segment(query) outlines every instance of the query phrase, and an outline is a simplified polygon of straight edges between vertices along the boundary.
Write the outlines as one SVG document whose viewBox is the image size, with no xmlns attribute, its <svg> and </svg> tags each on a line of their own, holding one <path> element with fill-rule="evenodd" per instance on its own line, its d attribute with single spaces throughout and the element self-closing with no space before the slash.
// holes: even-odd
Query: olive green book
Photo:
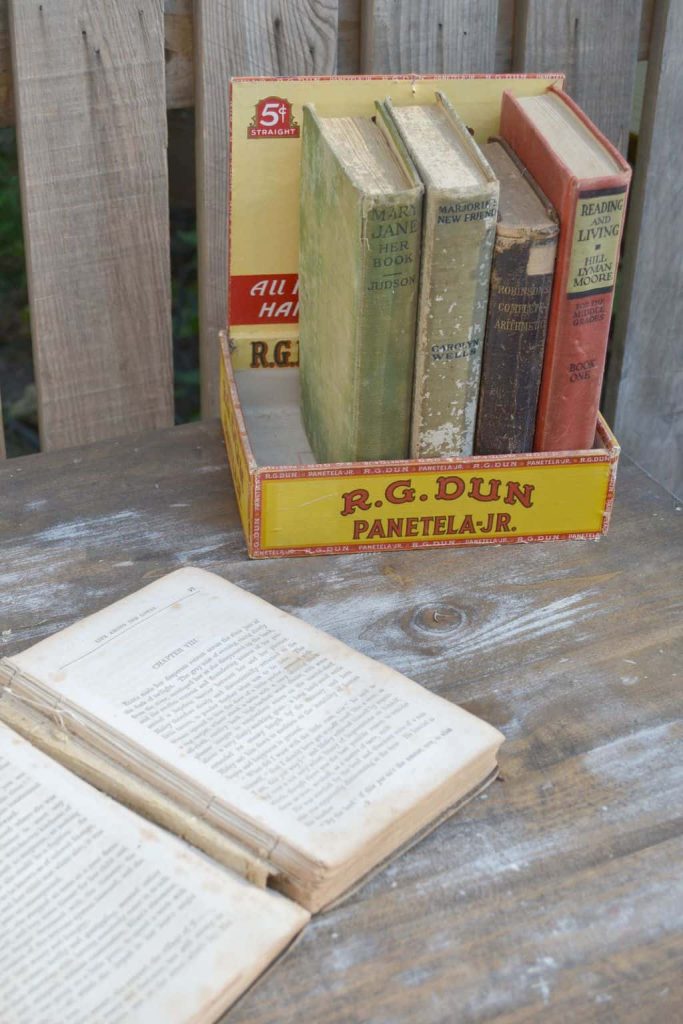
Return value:
<svg viewBox="0 0 683 1024">
<path fill-rule="evenodd" d="M 376 120 L 358 117 L 320 117 L 312 105 L 304 106 L 300 197 L 300 364 L 303 418 L 311 447 L 318 462 L 364 461 L 406 458 L 409 448 L 420 249 L 423 187 L 400 142 L 391 143 L 381 117 Z"/>
<path fill-rule="evenodd" d="M 462 120 L 442 94 L 437 92 L 435 104 L 395 107 L 389 99 L 384 104 L 388 116 L 392 118 L 425 185 L 421 271 L 417 331 L 411 448 L 411 456 L 421 458 L 472 455 L 492 255 L 495 238 L 499 185 L 495 175 Z"/>
</svg>

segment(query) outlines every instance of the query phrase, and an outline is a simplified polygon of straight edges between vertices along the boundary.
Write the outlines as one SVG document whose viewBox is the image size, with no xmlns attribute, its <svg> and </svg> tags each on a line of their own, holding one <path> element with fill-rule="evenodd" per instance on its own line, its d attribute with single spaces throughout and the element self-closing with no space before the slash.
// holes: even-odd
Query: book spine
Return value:
<svg viewBox="0 0 683 1024">
<path fill-rule="evenodd" d="M 174 833 L 218 862 L 240 874 L 250 882 L 264 889 L 277 872 L 274 867 L 254 854 L 247 847 L 207 822 L 171 797 L 156 789 L 152 784 L 137 776 L 64 729 L 55 727 L 55 723 L 45 714 L 6 693 L 0 693 L 0 720 L 43 752 L 95 787 L 147 819 Z M 0 663 L 0 678 L 4 668 Z"/>
<path fill-rule="evenodd" d="M 614 291 L 627 197 L 628 184 L 618 178 L 597 187 L 584 187 L 578 182 L 569 190 L 560 211 L 561 229 L 556 278 L 552 296 L 546 350 L 540 392 L 534 446 L 536 451 L 556 451 L 593 448 L 606 354 Z"/>
<path fill-rule="evenodd" d="M 607 177 L 578 181 L 529 119 L 513 95 L 505 90 L 501 110 L 500 134 L 512 146 L 559 214 L 560 230 L 539 399 L 534 444 L 536 451 L 560 451 L 592 448 L 594 441 L 624 216 L 631 172 L 623 158 L 573 101 L 560 90 L 555 90 L 622 170 Z"/>
<path fill-rule="evenodd" d="M 494 249 L 476 428 L 475 455 L 523 453 L 532 450 L 553 277 L 557 238 L 557 230 L 539 232 L 497 233 Z"/>
<path fill-rule="evenodd" d="M 434 458 L 444 456 L 471 455 L 473 451 L 484 331 L 498 202 L 498 181 L 493 181 L 477 193 L 427 191 L 418 323 L 411 443 L 411 456 L 418 458 Z"/>
<path fill-rule="evenodd" d="M 300 233 L 300 372 L 303 419 L 309 442 L 318 462 L 326 463 L 400 459 L 407 457 L 410 426 L 421 234 L 423 185 L 418 181 L 388 196 L 372 196 L 358 190 L 322 135 L 317 117 L 305 107 L 301 171 Z"/>
<path fill-rule="evenodd" d="M 351 450 L 345 458 L 355 461 L 405 459 L 409 449 L 422 221 L 422 191 L 414 190 L 390 199 L 365 196 L 361 201 L 361 238 L 360 313 L 355 341 L 355 363 L 354 400 Z"/>
</svg>

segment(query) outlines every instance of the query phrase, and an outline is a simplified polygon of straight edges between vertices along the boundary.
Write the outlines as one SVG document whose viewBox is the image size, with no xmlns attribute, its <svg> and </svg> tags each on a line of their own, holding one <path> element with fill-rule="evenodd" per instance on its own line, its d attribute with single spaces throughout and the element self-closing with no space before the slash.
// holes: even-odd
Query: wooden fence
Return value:
<svg viewBox="0 0 683 1024">
<path fill-rule="evenodd" d="M 626 450 L 671 489 L 683 486 L 680 432 L 676 434 L 678 336 L 675 313 L 681 286 L 681 216 L 677 182 L 681 153 L 683 7 L 678 0 L 286 0 L 88 0 L 0 0 L 0 125 L 16 123 L 42 448 L 50 450 L 172 423 L 171 342 L 166 108 L 195 105 L 202 412 L 212 416 L 217 406 L 215 333 L 226 321 L 226 252 L 227 82 L 230 75 L 278 75 L 377 72 L 566 71 L 568 90 L 623 151 L 627 147 L 637 61 L 649 59 L 641 138 L 626 243 L 625 265 L 606 392 L 606 409 Z"/>
</svg>

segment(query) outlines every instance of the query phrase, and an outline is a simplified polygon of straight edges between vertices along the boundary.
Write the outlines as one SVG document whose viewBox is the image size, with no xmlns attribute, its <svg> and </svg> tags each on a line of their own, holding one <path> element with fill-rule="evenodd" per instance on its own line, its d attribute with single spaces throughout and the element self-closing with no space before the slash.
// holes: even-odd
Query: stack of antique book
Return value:
<svg viewBox="0 0 683 1024">
<path fill-rule="evenodd" d="M 318 463 L 576 450 L 593 447 L 630 170 L 626 162 L 565 93 L 554 87 L 541 95 L 519 96 L 503 92 L 499 136 L 480 148 L 447 98 L 437 91 L 431 104 L 404 105 L 378 101 L 375 118 L 319 116 L 312 104 L 304 108 L 301 190 L 300 269 L 300 350 L 303 417 L 311 447 Z"/>
</svg>

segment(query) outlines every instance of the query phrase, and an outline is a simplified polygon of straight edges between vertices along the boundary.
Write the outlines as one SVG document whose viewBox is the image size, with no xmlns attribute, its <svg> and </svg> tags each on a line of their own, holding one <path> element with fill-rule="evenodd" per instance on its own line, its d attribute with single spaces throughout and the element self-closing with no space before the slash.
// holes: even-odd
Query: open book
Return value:
<svg viewBox="0 0 683 1024">
<path fill-rule="evenodd" d="M 494 777 L 501 734 L 477 718 L 307 624 L 208 572 L 181 569 L 0 664 L 0 717 L 11 729 L 0 724 L 0 860 L 14 872 L 0 877 L 0 890 L 7 886 L 0 933 L 3 948 L 17 949 L 16 935 L 28 930 L 43 946 L 52 991 L 50 1006 L 71 1021 L 212 1021 L 292 939 L 313 911 L 323 908 Z M 0 969 L 0 1019 L 17 1024 L 40 1019 L 38 999 L 49 998 L 35 972 L 15 983 L 5 961 Z M 222 863 L 222 867 L 106 798 L 46 757 L 45 753 Z"/>
</svg>

